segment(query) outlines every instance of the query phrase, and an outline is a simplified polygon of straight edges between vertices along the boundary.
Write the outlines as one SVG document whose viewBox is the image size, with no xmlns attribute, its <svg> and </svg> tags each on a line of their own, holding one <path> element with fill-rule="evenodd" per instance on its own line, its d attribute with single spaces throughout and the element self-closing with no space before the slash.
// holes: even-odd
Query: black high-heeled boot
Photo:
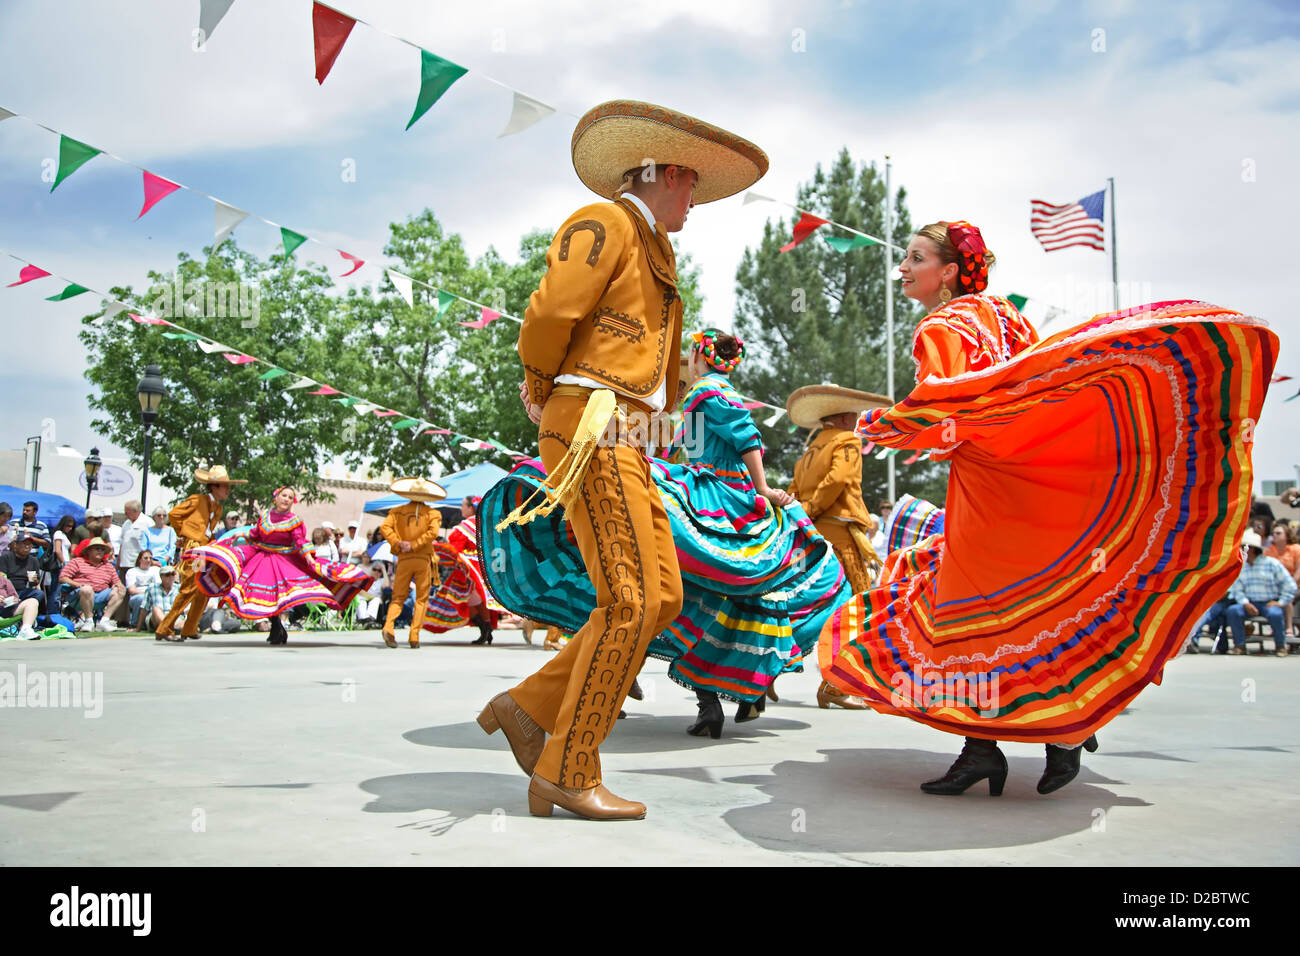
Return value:
<svg viewBox="0 0 1300 956">
<path fill-rule="evenodd" d="M 1006 760 L 995 741 L 967 737 L 962 751 L 943 777 L 922 783 L 920 788 L 926 793 L 942 795 L 958 795 L 980 780 L 989 779 L 989 796 L 998 796 L 1002 794 L 1008 771 Z"/>
<path fill-rule="evenodd" d="M 1045 795 L 1060 789 L 1072 781 L 1077 775 L 1081 767 L 1081 757 L 1082 747 L 1067 749 L 1048 744 L 1045 748 L 1046 752 L 1046 762 L 1044 771 L 1037 785 L 1037 792 Z"/>
<path fill-rule="evenodd" d="M 474 645 L 491 645 L 493 638 L 493 634 L 491 626 L 490 619 L 479 618 L 478 622 L 478 626 L 480 633 L 480 637 L 471 643 Z"/>
<path fill-rule="evenodd" d="M 287 643 L 287 632 L 279 616 L 280 615 L 276 615 L 271 618 L 271 630 L 267 640 L 270 645 L 283 645 Z"/>
<path fill-rule="evenodd" d="M 693 736 L 703 736 L 707 733 L 712 739 L 720 739 L 724 716 L 720 700 L 716 694 L 708 691 L 696 690 L 698 705 L 698 712 L 697 721 L 687 729 L 687 733 Z"/>
<path fill-rule="evenodd" d="M 765 711 L 766 695 L 761 695 L 753 702 L 743 702 L 739 704 L 735 718 L 735 723 L 741 723 L 757 719 Z"/>
</svg>

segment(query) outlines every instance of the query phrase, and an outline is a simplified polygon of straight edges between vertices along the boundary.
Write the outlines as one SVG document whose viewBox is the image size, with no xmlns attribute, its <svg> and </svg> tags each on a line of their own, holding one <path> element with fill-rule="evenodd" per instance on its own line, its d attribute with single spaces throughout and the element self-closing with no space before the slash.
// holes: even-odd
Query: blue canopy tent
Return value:
<svg viewBox="0 0 1300 956">
<path fill-rule="evenodd" d="M 0 499 L 12 506 L 14 518 L 21 518 L 23 503 L 27 501 L 37 502 L 37 519 L 44 522 L 52 530 L 62 516 L 70 515 L 80 524 L 86 511 L 84 505 L 55 494 L 37 492 L 13 486 L 0 485 Z"/>
<path fill-rule="evenodd" d="M 481 496 L 509 473 L 491 462 L 484 462 L 462 471 L 434 480 L 447 491 L 448 498 L 430 504 L 438 508 L 458 508 L 465 496 Z M 366 502 L 364 513 L 385 515 L 392 509 L 408 503 L 408 499 L 395 495 L 389 495 Z"/>
</svg>

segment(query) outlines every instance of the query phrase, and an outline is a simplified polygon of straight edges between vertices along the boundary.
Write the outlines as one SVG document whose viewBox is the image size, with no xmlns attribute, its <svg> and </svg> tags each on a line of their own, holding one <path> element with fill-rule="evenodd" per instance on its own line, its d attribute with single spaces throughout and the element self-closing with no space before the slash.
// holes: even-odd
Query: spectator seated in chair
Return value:
<svg viewBox="0 0 1300 956">
<path fill-rule="evenodd" d="M 23 640 L 37 640 L 41 637 L 32 629 L 38 613 L 38 601 L 33 597 L 20 599 L 8 576 L 0 575 L 0 619 L 21 617 L 21 626 L 16 637 Z"/>
<path fill-rule="evenodd" d="M 148 621 L 148 630 L 155 631 L 170 610 L 180 591 L 180 586 L 174 566 L 164 565 L 159 570 L 159 579 L 149 582 L 144 608 Z"/>
<path fill-rule="evenodd" d="M 142 619 L 145 615 L 150 586 L 161 579 L 159 569 L 154 563 L 152 552 L 146 549 L 139 551 L 134 566 L 125 571 L 125 585 L 127 593 L 127 615 L 126 622 L 128 627 L 135 630 L 143 630 Z"/>
<path fill-rule="evenodd" d="M 20 600 L 35 599 L 38 603 L 39 613 L 46 613 L 46 594 L 41 588 L 41 562 L 36 552 L 42 541 L 25 528 L 18 528 L 15 533 L 9 550 L 0 555 L 0 571 L 10 582 Z"/>
<path fill-rule="evenodd" d="M 103 610 L 97 629 L 104 631 L 116 631 L 117 627 L 111 619 L 126 598 L 126 591 L 113 566 L 107 559 L 112 553 L 111 546 L 100 537 L 87 541 L 81 557 L 75 557 L 63 567 L 60 577 L 62 581 L 76 586 L 78 590 L 80 617 L 76 624 L 77 632 L 95 629 L 94 616 L 96 610 Z"/>
<path fill-rule="evenodd" d="M 1245 623 L 1247 617 L 1263 616 L 1267 619 L 1274 639 L 1277 657 L 1285 657 L 1288 653 L 1286 643 L 1285 608 L 1295 597 L 1297 590 L 1296 582 L 1277 559 L 1263 556 L 1263 539 L 1253 531 L 1246 531 L 1241 544 L 1247 549 L 1246 563 L 1229 593 L 1232 603 L 1226 610 L 1226 617 L 1233 636 L 1233 645 L 1228 654 L 1244 655 L 1246 638 Z"/>
</svg>

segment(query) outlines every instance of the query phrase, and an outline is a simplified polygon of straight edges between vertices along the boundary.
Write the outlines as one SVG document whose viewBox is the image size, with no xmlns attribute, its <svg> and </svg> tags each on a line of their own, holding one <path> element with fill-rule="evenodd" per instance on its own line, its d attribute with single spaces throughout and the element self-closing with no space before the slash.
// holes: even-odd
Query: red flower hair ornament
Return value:
<svg viewBox="0 0 1300 956">
<path fill-rule="evenodd" d="M 978 293 L 984 291 L 988 285 L 987 249 L 979 229 L 967 221 L 953 221 L 945 223 L 949 237 L 960 256 L 958 279 L 963 294 Z"/>
</svg>

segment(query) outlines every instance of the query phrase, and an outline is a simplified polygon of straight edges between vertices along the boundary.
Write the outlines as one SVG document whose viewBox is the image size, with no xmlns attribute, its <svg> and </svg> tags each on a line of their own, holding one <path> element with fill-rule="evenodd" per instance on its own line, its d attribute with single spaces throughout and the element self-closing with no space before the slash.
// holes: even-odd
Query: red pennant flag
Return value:
<svg viewBox="0 0 1300 956">
<path fill-rule="evenodd" d="M 781 247 L 779 251 L 783 253 L 791 250 L 807 239 L 817 228 L 829 222 L 806 212 L 801 214 L 801 218 L 794 227 L 792 241 Z"/>
<path fill-rule="evenodd" d="M 425 434 L 436 435 L 449 435 L 453 433 L 448 429 L 434 428 L 436 429 L 426 430 Z"/>
<path fill-rule="evenodd" d="M 176 183 L 169 181 L 147 171 L 143 171 L 144 204 L 136 219 L 140 218 L 145 214 L 158 202 L 181 187 Z"/>
<path fill-rule="evenodd" d="M 164 319 L 152 317 L 145 317 L 132 313 L 128 313 L 133 321 L 139 324 L 162 325 L 169 326 L 174 324 Z"/>
<path fill-rule="evenodd" d="M 396 416 L 400 413 L 390 410 L 379 410 L 377 409 L 374 414 L 378 417 L 387 417 Z"/>
<path fill-rule="evenodd" d="M 468 322 L 463 321 L 458 323 L 463 326 L 473 328 L 483 328 L 501 317 L 501 313 L 491 309 L 484 307 L 481 310 L 481 316 L 479 320 Z"/>
<path fill-rule="evenodd" d="M 901 463 L 907 465 L 914 463 L 919 460 L 922 452 L 918 450 L 918 451 L 914 453 L 907 459 Z"/>
<path fill-rule="evenodd" d="M 337 389 L 327 385 L 323 385 L 317 390 L 305 394 L 311 395 L 326 396 L 330 395 L 341 394 Z"/>
<path fill-rule="evenodd" d="M 51 275 L 52 274 L 33 265 L 26 265 L 20 271 L 20 275 L 18 280 L 10 284 L 6 287 L 12 287 L 20 285 L 33 280 Z"/>
<path fill-rule="evenodd" d="M 766 407 L 763 403 L 755 401 L 746 401 L 742 403 L 743 408 L 750 410 L 758 408 Z"/>
<path fill-rule="evenodd" d="M 312 16 L 315 52 L 316 78 L 319 84 L 323 84 L 356 21 L 335 10 L 313 2 Z"/>
<path fill-rule="evenodd" d="M 341 256 L 346 259 L 354 263 L 353 267 L 348 271 L 342 274 L 338 277 L 347 277 L 359 270 L 364 264 L 364 260 L 343 251 L 339 250 Z"/>
<path fill-rule="evenodd" d="M 1271 383 L 1276 383 L 1291 380 L 1293 376 L 1285 375 L 1275 375 L 1270 378 Z"/>
<path fill-rule="evenodd" d="M 237 365 L 252 363 L 258 360 L 253 356 L 231 353 L 223 353 L 223 357 L 232 364 Z"/>
</svg>

